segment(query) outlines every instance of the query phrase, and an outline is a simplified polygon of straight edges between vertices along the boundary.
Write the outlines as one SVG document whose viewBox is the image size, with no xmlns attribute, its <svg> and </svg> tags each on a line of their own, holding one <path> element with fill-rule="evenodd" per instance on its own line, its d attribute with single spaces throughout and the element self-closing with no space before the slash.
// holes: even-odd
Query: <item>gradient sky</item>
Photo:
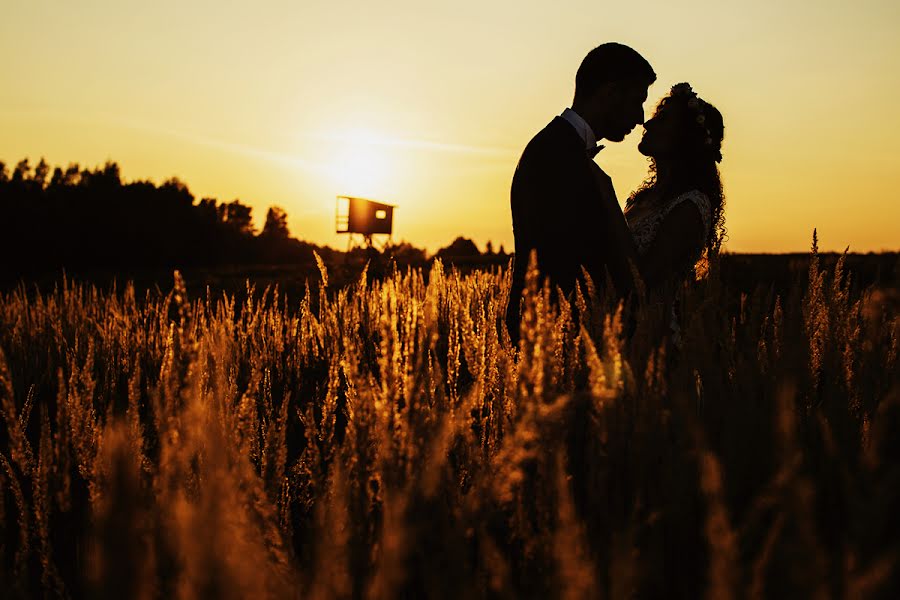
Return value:
<svg viewBox="0 0 900 600">
<path fill-rule="evenodd" d="M 822 0 L 587 2 L 460 0 L 438 4 L 415 1 L 114 1 L 6 0 L 0 24 L 0 159 L 10 165 L 24 157 L 94 167 L 110 159 L 120 162 L 125 179 L 183 179 L 195 195 L 250 203 L 259 221 L 270 204 L 286 208 L 293 236 L 344 248 L 345 238 L 334 234 L 335 195 L 359 195 L 397 204 L 394 237 L 435 250 L 460 235 L 512 249 L 509 185 L 519 155 L 530 137 L 571 102 L 575 72 L 586 51 L 605 41 L 622 41 L 640 51 L 659 74 L 644 110 L 649 113 L 674 82 L 686 81 L 723 112 L 726 125 L 722 170 L 727 200 L 728 250 L 743 252 L 806 251 L 816 226 L 823 249 L 900 250 L 900 109 L 900 3 L 895 0 Z M 643 179 L 648 165 L 636 149 L 640 126 L 622 143 L 609 145 L 596 160 L 612 176 L 621 203 Z"/>
</svg>

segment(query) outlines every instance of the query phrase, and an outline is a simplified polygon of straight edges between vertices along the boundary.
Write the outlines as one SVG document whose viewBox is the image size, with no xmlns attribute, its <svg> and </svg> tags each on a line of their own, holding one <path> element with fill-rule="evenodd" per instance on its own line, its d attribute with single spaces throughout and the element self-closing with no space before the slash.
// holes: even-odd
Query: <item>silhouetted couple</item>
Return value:
<svg viewBox="0 0 900 600">
<path fill-rule="evenodd" d="M 635 288 L 632 265 L 636 266 L 647 289 L 674 299 L 674 291 L 694 269 L 703 254 L 717 251 L 724 231 L 723 198 L 718 169 L 724 128 L 722 116 L 716 108 L 698 97 L 687 83 L 676 84 L 658 105 L 652 118 L 644 123 L 643 104 L 657 76 L 648 62 L 636 51 L 619 43 L 606 43 L 589 52 L 576 73 L 574 102 L 530 140 L 519 162 L 512 182 L 511 203 L 515 245 L 513 277 L 506 319 L 512 340 L 518 341 L 521 302 L 530 251 L 536 250 L 539 272 L 568 296 L 582 278 L 582 266 L 599 290 L 610 280 L 618 296 L 625 297 Z M 629 197 L 623 214 L 610 177 L 594 162 L 599 140 L 622 141 L 635 126 L 643 123 L 645 132 L 638 148 L 651 162 L 647 180 Z M 678 336 L 678 325 L 673 310 L 672 333 Z"/>
</svg>

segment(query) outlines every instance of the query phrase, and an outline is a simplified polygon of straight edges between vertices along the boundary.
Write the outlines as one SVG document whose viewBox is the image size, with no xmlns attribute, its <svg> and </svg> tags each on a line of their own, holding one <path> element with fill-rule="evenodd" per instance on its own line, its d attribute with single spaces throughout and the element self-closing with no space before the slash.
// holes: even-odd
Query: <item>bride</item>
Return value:
<svg viewBox="0 0 900 600">
<path fill-rule="evenodd" d="M 673 341 L 680 345 L 679 328 L 675 304 L 677 289 L 694 274 L 694 268 L 701 259 L 710 257 L 718 252 L 724 235 L 724 198 L 717 164 L 722 160 L 721 147 L 724 132 L 723 117 L 717 109 L 697 96 L 688 83 L 679 83 L 660 101 L 652 118 L 644 124 L 645 132 L 637 149 L 651 160 L 649 178 L 627 199 L 624 215 L 634 238 L 641 274 L 648 289 L 659 294 L 666 303 L 672 306 L 671 328 Z"/>
</svg>

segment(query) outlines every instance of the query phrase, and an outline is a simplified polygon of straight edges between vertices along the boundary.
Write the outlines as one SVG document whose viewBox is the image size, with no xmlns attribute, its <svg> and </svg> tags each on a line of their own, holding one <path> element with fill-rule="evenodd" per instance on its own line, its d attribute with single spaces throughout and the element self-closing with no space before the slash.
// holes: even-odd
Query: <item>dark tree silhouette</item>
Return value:
<svg viewBox="0 0 900 600">
<path fill-rule="evenodd" d="M 29 181 L 31 169 L 29 161 L 27 158 L 17 163 L 12 176 L 12 183 L 22 184 Z"/>
<path fill-rule="evenodd" d="M 76 164 L 52 167 L 42 157 L 34 167 L 27 157 L 12 168 L 0 163 L 0 283 L 10 284 L 23 278 L 57 277 L 62 269 L 74 275 L 106 277 L 110 275 L 135 276 L 170 274 L 171 269 L 291 264 L 314 269 L 314 250 L 327 262 L 346 265 L 372 263 L 426 266 L 426 252 L 405 242 L 389 245 L 374 263 L 369 253 L 359 248 L 346 255 L 327 247 L 321 247 L 290 237 L 287 213 L 280 207 L 270 207 L 260 234 L 255 233 L 252 208 L 238 200 L 220 204 L 214 197 L 196 200 L 186 184 L 175 176 L 158 185 L 150 181 L 123 181 L 119 164 L 111 160 L 93 170 Z M 445 259 L 480 256 L 473 242 L 460 237 L 443 251 Z M 370 275 L 377 270 L 372 265 Z"/>
<path fill-rule="evenodd" d="M 450 245 L 437 251 L 436 256 L 443 258 L 468 258 L 480 256 L 480 252 L 474 242 L 467 238 L 461 237 L 457 237 Z"/>
<path fill-rule="evenodd" d="M 260 236 L 265 238 L 276 239 L 286 239 L 290 237 L 287 221 L 287 213 L 279 207 L 273 206 L 268 209 L 264 226 Z"/>
<path fill-rule="evenodd" d="M 32 178 L 33 183 L 41 188 L 45 187 L 50 168 L 43 157 L 41 158 L 38 164 L 35 168 L 33 177 Z"/>
<path fill-rule="evenodd" d="M 17 163 L 10 175 L 5 163 L 0 163 L 0 213 L 3 225 L 0 237 L 0 276 L 7 280 L 35 273 L 68 270 L 100 269 L 113 271 L 263 263 L 312 263 L 315 246 L 289 237 L 286 211 L 276 207 L 269 210 L 263 231 L 258 237 L 254 233 L 252 208 L 238 200 L 220 204 L 213 197 L 196 200 L 185 183 L 173 177 L 158 186 L 148 181 L 123 182 L 118 163 L 111 161 L 96 169 L 83 169 L 77 164 L 53 168 L 42 158 L 34 168 L 27 158 Z"/>
<path fill-rule="evenodd" d="M 248 206 L 241 204 L 237 199 L 225 206 L 225 221 L 229 227 L 239 234 L 244 235 L 253 235 L 252 214 L 252 209 Z"/>
</svg>

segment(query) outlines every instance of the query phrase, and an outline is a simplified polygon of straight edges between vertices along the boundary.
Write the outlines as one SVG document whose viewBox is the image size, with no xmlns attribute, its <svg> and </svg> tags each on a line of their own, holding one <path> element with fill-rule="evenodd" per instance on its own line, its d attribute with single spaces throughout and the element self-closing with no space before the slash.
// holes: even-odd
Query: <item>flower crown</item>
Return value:
<svg viewBox="0 0 900 600">
<path fill-rule="evenodd" d="M 713 142 L 709 128 L 705 124 L 706 117 L 703 110 L 704 103 L 692 89 L 689 83 L 683 82 L 673 86 L 670 92 L 672 96 L 683 96 L 687 97 L 687 104 L 696 114 L 695 120 L 699 125 L 703 126 L 706 136 L 704 143 L 708 146 L 711 146 Z"/>
</svg>

